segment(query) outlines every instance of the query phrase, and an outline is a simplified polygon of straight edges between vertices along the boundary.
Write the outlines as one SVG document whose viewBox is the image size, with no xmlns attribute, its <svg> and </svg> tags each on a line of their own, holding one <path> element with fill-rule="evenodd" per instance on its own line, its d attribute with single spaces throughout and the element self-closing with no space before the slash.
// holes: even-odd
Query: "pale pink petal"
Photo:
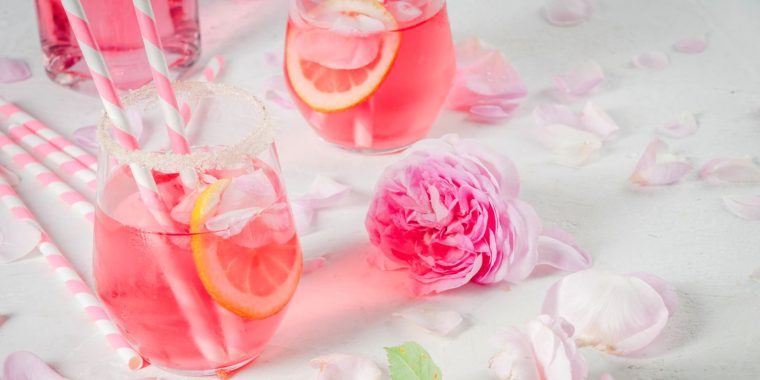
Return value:
<svg viewBox="0 0 760 380">
<path fill-rule="evenodd" d="M 302 273 L 305 275 L 312 273 L 322 268 L 327 261 L 326 257 L 319 256 L 321 257 L 312 258 L 304 260 L 303 269 Z"/>
<path fill-rule="evenodd" d="M 185 225 L 189 225 L 192 211 L 197 201 L 198 196 L 208 187 L 204 185 L 205 186 L 200 186 L 192 191 L 185 194 L 179 202 L 174 206 L 170 212 L 170 216 L 177 222 Z M 215 182 L 216 178 L 207 178 L 212 179 L 210 183 Z"/>
<path fill-rule="evenodd" d="M 625 355 L 639 350 L 650 344 L 663 330 L 670 316 L 668 303 L 673 303 L 674 291 L 670 291 L 666 294 L 660 294 L 657 290 L 672 289 L 661 281 L 655 284 L 657 289 L 644 280 L 641 275 L 621 275 L 599 270 L 585 270 L 568 275 L 553 285 L 547 293 L 542 312 L 557 317 L 563 318 L 573 325 L 575 329 L 574 339 L 582 346 L 589 346 L 618 355 Z"/>
<path fill-rule="evenodd" d="M 8 355 L 5 359 L 1 378 L 5 380 L 67 380 L 52 369 L 43 361 L 38 357 L 30 352 L 22 351 L 18 351 Z"/>
<path fill-rule="evenodd" d="M 19 220 L 12 217 L 0 221 L 0 264 L 11 262 L 22 258 L 34 250 L 40 241 L 41 237 L 40 231 L 28 222 Z"/>
<path fill-rule="evenodd" d="M 679 181 L 692 170 L 692 166 L 688 162 L 669 153 L 667 145 L 659 139 L 655 139 L 650 143 L 642 156 L 629 180 L 631 183 L 642 186 L 661 185 L 667 185 L 675 183 Z"/>
<path fill-rule="evenodd" d="M 710 161 L 704 165 L 700 172 L 700 178 L 704 179 L 712 183 L 755 183 L 760 182 L 760 167 L 751 158 L 718 158 Z"/>
<path fill-rule="evenodd" d="M 589 0 L 548 0 L 543 9 L 543 14 L 547 21 L 552 24 L 558 26 L 572 26 L 577 25 L 589 20 L 593 14 L 594 10 L 593 3 Z"/>
<path fill-rule="evenodd" d="M 470 113 L 470 119 L 476 121 L 489 123 L 490 122 L 495 122 L 509 117 L 512 113 L 519 105 L 517 104 L 509 104 L 507 107 L 499 105 L 479 105 L 471 107 L 469 111 Z"/>
<path fill-rule="evenodd" d="M 366 36 L 346 35 L 316 28 L 309 31 L 299 33 L 296 38 L 295 43 L 300 55 L 301 59 L 317 63 L 326 67 L 338 70 L 348 70 L 361 68 L 367 66 L 377 57 L 382 41 L 378 36 Z"/>
<path fill-rule="evenodd" d="M 305 232 L 312 224 L 315 212 L 314 208 L 308 205 L 305 205 L 295 201 L 291 202 L 291 206 L 297 230 L 300 232 Z"/>
<path fill-rule="evenodd" d="M 310 185 L 306 193 L 293 200 L 304 206 L 307 206 L 315 209 L 329 207 L 334 205 L 345 197 L 351 191 L 351 187 L 340 183 L 328 177 L 322 175 L 318 175 Z"/>
<path fill-rule="evenodd" d="M 634 66 L 641 69 L 650 70 L 663 70 L 669 66 L 669 58 L 666 53 L 659 51 L 650 51 L 637 55 L 632 58 L 632 62 Z"/>
<path fill-rule="evenodd" d="M 724 204 L 729 211 L 742 218 L 752 220 L 760 220 L 760 195 L 754 195 L 747 196 L 733 195 L 723 197 Z"/>
<path fill-rule="evenodd" d="M 756 268 L 750 276 L 750 280 L 751 279 L 755 281 L 760 282 L 760 268 Z"/>
<path fill-rule="evenodd" d="M 591 266 L 592 260 L 589 254 L 579 247 L 573 236 L 561 229 L 557 228 L 545 228 L 538 240 L 538 255 L 537 266 L 542 265 L 546 265 L 564 271 L 568 271 L 572 272 L 589 268 Z"/>
<path fill-rule="evenodd" d="M 393 1 L 388 3 L 386 7 L 391 14 L 393 15 L 397 22 L 402 23 L 409 22 L 417 18 L 423 14 L 422 10 L 410 2 L 401 0 L 402 1 Z"/>
<path fill-rule="evenodd" d="M 343 354 L 331 354 L 324 356 L 315 358 L 310 361 L 311 366 L 320 369 L 316 380 L 355 380 L 359 379 L 366 380 L 378 380 L 382 377 L 382 372 L 372 360 L 363 357 Z"/>
<path fill-rule="evenodd" d="M 222 237 L 227 238 L 239 234 L 251 221 L 255 217 L 261 214 L 265 210 L 259 207 L 250 207 L 221 213 L 210 218 L 206 221 L 205 225 L 208 231 L 212 231 Z"/>
<path fill-rule="evenodd" d="M 492 374 L 502 380 L 544 380 L 539 371 L 536 361 L 531 342 L 525 334 L 514 328 L 511 328 L 502 334 L 503 335 L 501 351 L 490 359 L 489 367 Z"/>
<path fill-rule="evenodd" d="M 677 119 L 669 121 L 660 127 L 658 128 L 658 132 L 664 135 L 675 138 L 683 138 L 691 135 L 695 133 L 699 127 L 695 116 L 689 112 L 685 112 L 678 117 Z"/>
<path fill-rule="evenodd" d="M 705 51 L 708 45 L 707 37 L 703 35 L 704 36 L 697 36 L 685 38 L 675 42 L 673 46 L 673 50 L 684 53 L 696 54 Z"/>
<path fill-rule="evenodd" d="M 567 106 L 559 104 L 542 104 L 533 109 L 533 118 L 535 123 L 539 126 L 543 126 L 555 124 L 560 124 L 575 127 L 580 125 L 580 116 Z"/>
<path fill-rule="evenodd" d="M 96 135 L 97 127 L 93 125 L 87 125 L 89 126 L 84 126 L 77 129 L 73 132 L 73 136 L 75 141 L 80 147 L 89 149 L 94 150 L 98 150 L 98 144 L 96 139 Z"/>
<path fill-rule="evenodd" d="M 545 379 L 557 379 L 580 380 L 586 379 L 587 371 L 587 365 L 584 357 L 580 354 L 572 338 L 574 327 L 562 318 L 554 318 L 548 315 L 541 315 L 534 320 L 527 323 L 527 334 L 532 344 L 537 362 L 541 368 Z"/>
<path fill-rule="evenodd" d="M 31 72 L 29 67 L 25 61 L 20 59 L 15 59 L 4 57 L 0 57 L 0 83 L 11 83 L 25 80 L 31 76 Z"/>
<path fill-rule="evenodd" d="M 605 141 L 615 136 L 615 134 L 619 131 L 619 127 L 615 121 L 601 108 L 593 102 L 587 102 L 580 115 L 581 128 L 595 134 Z"/>
<path fill-rule="evenodd" d="M 574 68 L 564 75 L 558 75 L 554 77 L 554 83 L 556 88 L 563 93 L 574 96 L 581 96 L 589 94 L 595 89 L 604 81 L 605 77 L 604 71 L 598 63 L 592 60 L 589 60 Z"/>
<path fill-rule="evenodd" d="M 555 156 L 555 161 L 561 165 L 570 166 L 580 166 L 589 161 L 602 146 L 602 140 L 595 134 L 565 125 L 559 124 L 542 126 L 535 131 L 537 138 L 541 143 L 553 149 Z"/>
<path fill-rule="evenodd" d="M 608 373 L 603 373 L 599 378 L 599 380 L 616 380 Z"/>
<path fill-rule="evenodd" d="M 474 93 L 485 96 L 503 96 L 511 99 L 525 96 L 527 92 L 525 85 L 516 69 L 506 57 L 503 53 L 495 49 L 490 49 L 483 52 L 483 58 L 470 67 L 466 68 L 468 72 L 464 79 L 465 86 Z"/>
<path fill-rule="evenodd" d="M 461 314 L 455 311 L 422 309 L 411 309 L 399 313 L 395 313 L 394 315 L 405 319 L 431 332 L 444 336 L 449 334 L 462 324 L 464 320 Z"/>
<path fill-rule="evenodd" d="M 10 185 L 14 187 L 19 185 L 21 181 L 20 177 L 12 170 L 2 165 L 0 165 L 0 176 Z"/>
<path fill-rule="evenodd" d="M 649 273 L 641 272 L 635 272 L 626 274 L 631 276 L 636 277 L 647 283 L 649 285 L 662 297 L 670 315 L 673 315 L 678 309 L 679 304 L 678 297 L 676 290 L 674 287 L 658 276 Z"/>
</svg>

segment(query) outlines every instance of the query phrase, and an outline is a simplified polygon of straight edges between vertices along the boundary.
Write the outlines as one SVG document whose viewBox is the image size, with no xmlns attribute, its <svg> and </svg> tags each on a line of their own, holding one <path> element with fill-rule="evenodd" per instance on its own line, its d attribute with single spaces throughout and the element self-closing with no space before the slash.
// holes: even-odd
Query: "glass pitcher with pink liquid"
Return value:
<svg viewBox="0 0 760 380">
<path fill-rule="evenodd" d="M 114 127 L 107 119 L 97 127 L 100 146 L 96 218 L 94 230 L 94 274 L 96 291 L 107 311 L 126 338 L 143 357 L 156 366 L 187 375 L 223 375 L 255 359 L 275 333 L 301 278 L 302 257 L 293 217 L 281 177 L 273 130 L 263 104 L 243 91 L 227 85 L 192 82 L 175 82 L 178 102 L 190 105 L 192 115 L 185 132 L 193 152 L 183 155 L 165 151 L 169 145 L 155 88 L 151 86 L 130 92 L 123 105 L 140 120 L 149 136 L 139 150 L 129 150 L 117 144 L 111 135 Z M 140 176 L 141 170 L 149 170 L 153 185 Z M 146 191 L 157 195 L 158 201 L 145 195 Z"/>
<path fill-rule="evenodd" d="M 118 88 L 124 90 L 137 88 L 151 81 L 150 67 L 146 57 L 133 6 L 132 0 L 80 0 L 90 23 L 96 41 L 101 49 L 113 80 Z M 94 90 L 89 73 L 75 37 L 70 28 L 61 0 L 35 0 L 40 38 L 45 69 L 49 77 L 56 82 L 77 89 Z M 200 33 L 197 0 L 151 0 L 161 40 L 170 70 L 178 74 L 193 64 L 200 55 Z"/>
<path fill-rule="evenodd" d="M 284 69 L 290 91 L 299 109 L 309 123 L 324 140 L 341 147 L 367 153 L 382 153 L 400 150 L 425 136 L 435 121 L 448 93 L 455 71 L 455 56 L 447 12 L 444 0 L 293 0 L 287 26 Z"/>
</svg>

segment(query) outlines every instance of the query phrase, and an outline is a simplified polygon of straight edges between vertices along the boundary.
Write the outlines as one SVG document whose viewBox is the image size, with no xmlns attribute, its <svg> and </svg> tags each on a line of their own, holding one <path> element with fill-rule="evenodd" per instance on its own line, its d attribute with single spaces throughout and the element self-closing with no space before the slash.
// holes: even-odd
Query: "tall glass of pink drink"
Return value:
<svg viewBox="0 0 760 380">
<path fill-rule="evenodd" d="M 324 140 L 347 149 L 370 153 L 382 153 L 400 150 L 425 136 L 436 119 L 450 87 L 455 70 L 455 57 L 445 0 L 293 0 L 288 21 L 285 49 L 285 73 L 291 93 L 299 109 L 309 123 Z"/>
<path fill-rule="evenodd" d="M 95 231 L 94 274 L 97 292 L 108 312 L 131 344 L 153 365 L 189 375 L 221 374 L 244 365 L 257 357 L 275 332 L 300 279 L 302 258 L 293 218 L 282 181 L 271 127 L 264 108 L 257 99 L 236 88 L 220 85 L 186 82 L 175 85 L 179 101 L 189 103 L 194 111 L 187 135 L 193 147 L 191 155 L 180 155 L 165 152 L 168 145 L 154 87 L 146 87 L 130 94 L 124 102 L 130 110 L 139 111 L 145 128 L 152 133 L 140 151 L 128 151 L 118 145 L 110 135 L 113 127 L 105 119 L 99 126 L 100 157 L 98 171 L 99 182 Z M 135 166 L 151 169 L 164 210 L 143 201 L 131 169 Z"/>
<path fill-rule="evenodd" d="M 151 81 L 151 74 L 134 11 L 132 0 L 81 0 L 95 38 L 103 54 L 113 80 L 119 89 L 135 89 Z M 61 84 L 84 90 L 93 90 L 94 86 L 75 37 L 70 28 L 61 0 L 35 0 L 40 38 L 46 72 L 50 78 Z M 192 65 L 200 55 L 200 32 L 197 0 L 151 0 L 152 6 L 154 10 L 160 38 L 171 70 L 178 73 Z"/>
</svg>

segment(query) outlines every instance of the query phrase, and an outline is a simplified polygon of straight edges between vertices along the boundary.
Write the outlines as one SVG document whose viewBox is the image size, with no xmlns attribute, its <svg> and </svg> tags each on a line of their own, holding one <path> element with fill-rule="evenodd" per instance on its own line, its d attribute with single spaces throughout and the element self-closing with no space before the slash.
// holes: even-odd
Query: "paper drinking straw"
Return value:
<svg viewBox="0 0 760 380">
<path fill-rule="evenodd" d="M 124 337 L 108 317 L 104 309 L 91 290 L 77 273 L 72 265 L 60 251 L 15 191 L 4 178 L 0 177 L 0 200 L 10 211 L 15 218 L 31 223 L 41 232 L 41 239 L 38 247 L 43 256 L 54 271 L 58 280 L 62 282 L 77 301 L 80 307 L 94 323 L 98 330 L 103 335 L 120 358 L 127 364 L 128 368 L 135 370 L 141 368 L 143 364 L 143 360 L 136 351 L 132 349 Z"/>
<path fill-rule="evenodd" d="M 73 183 L 87 190 L 87 195 L 94 197 L 97 186 L 97 181 L 95 173 L 87 167 L 50 143 L 28 129 L 17 124 L 11 124 L 5 130 L 7 134 L 13 140 L 24 149 L 29 152 L 49 168 L 55 170 L 59 174 L 71 179 Z"/>
<path fill-rule="evenodd" d="M 224 58 L 220 55 L 214 55 L 209 61 L 202 71 L 202 78 L 208 82 L 212 82 L 216 80 L 224 66 Z"/>
<path fill-rule="evenodd" d="M 181 115 L 177 100 L 169 78 L 169 70 L 162 50 L 162 46 L 155 21 L 155 17 L 150 0 L 133 0 L 135 12 L 154 81 L 156 87 L 163 116 L 167 126 L 167 131 L 172 149 L 175 153 L 185 154 L 189 152 L 189 145 L 184 134 L 184 121 Z"/>
<path fill-rule="evenodd" d="M 10 121 L 10 124 L 15 124 L 27 129 L 37 135 L 85 166 L 94 172 L 97 170 L 97 158 L 85 151 L 46 125 L 12 103 L 0 97 L 0 113 Z"/>
<path fill-rule="evenodd" d="M 115 137 L 120 144 L 129 149 L 140 149 L 137 140 L 130 132 L 129 124 L 104 60 L 98 48 L 79 0 L 61 0 L 70 24 L 84 58 L 109 119 L 113 122 Z M 189 280 L 185 280 L 182 272 L 178 270 L 177 265 L 172 257 L 158 254 L 157 258 L 161 261 L 160 265 L 165 270 L 168 284 L 178 302 L 185 312 L 193 337 L 198 348 L 207 359 L 215 361 L 219 359 L 219 354 L 212 345 L 213 330 L 202 316 L 201 302 L 196 302 L 197 297 L 192 288 Z M 151 172 L 133 163 L 130 167 L 141 197 L 147 208 L 160 224 L 168 231 L 173 231 L 175 225 L 159 195 Z"/>
<path fill-rule="evenodd" d="M 7 158 L 36 178 L 39 183 L 53 192 L 56 196 L 86 219 L 92 222 L 94 221 L 94 207 L 82 195 L 67 184 L 58 176 L 43 165 L 4 134 L 0 133 L 0 153 Z"/>
</svg>

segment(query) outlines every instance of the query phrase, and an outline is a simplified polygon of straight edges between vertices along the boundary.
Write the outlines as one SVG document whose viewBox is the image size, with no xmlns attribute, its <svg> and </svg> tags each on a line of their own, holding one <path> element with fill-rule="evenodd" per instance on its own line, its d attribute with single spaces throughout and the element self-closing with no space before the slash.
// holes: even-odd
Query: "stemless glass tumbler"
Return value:
<svg viewBox="0 0 760 380">
<path fill-rule="evenodd" d="M 287 26 L 284 69 L 290 91 L 301 113 L 324 140 L 344 148 L 369 153 L 391 152 L 402 149 L 425 136 L 433 124 L 448 93 L 455 71 L 455 57 L 445 0 L 293 0 Z"/>
<path fill-rule="evenodd" d="M 135 89 L 149 82 L 151 78 L 151 73 L 131 0 L 81 0 L 97 43 L 102 51 L 116 86 L 121 89 Z M 56 82 L 78 89 L 89 90 L 93 89 L 90 75 L 68 21 L 61 0 L 35 0 L 37 12 L 38 24 L 45 68 L 48 76 Z M 200 33 L 197 0 L 151 0 L 155 16 L 159 34 L 170 69 L 175 72 L 179 72 L 191 66 L 200 55 Z"/>
<path fill-rule="evenodd" d="M 168 140 L 164 131 L 159 100 L 152 85 L 128 94 L 124 102 L 128 114 L 139 115 L 148 139 L 140 150 L 129 150 L 117 144 L 112 134 L 118 133 L 108 119 L 98 125 L 98 138 L 101 145 L 98 172 L 98 189 L 95 233 L 94 274 L 97 292 L 110 315 L 132 345 L 152 364 L 188 375 L 206 375 L 238 368 L 257 357 L 274 334 L 300 279 L 302 258 L 293 218 L 282 180 L 271 126 L 263 105 L 255 98 L 233 87 L 210 83 L 178 82 L 175 87 L 179 101 L 190 105 L 192 116 L 186 130 L 193 152 L 184 155 L 167 152 Z M 156 186 L 150 190 L 136 174 L 148 168 Z M 154 191 L 161 202 L 146 202 L 145 191 Z"/>
</svg>

